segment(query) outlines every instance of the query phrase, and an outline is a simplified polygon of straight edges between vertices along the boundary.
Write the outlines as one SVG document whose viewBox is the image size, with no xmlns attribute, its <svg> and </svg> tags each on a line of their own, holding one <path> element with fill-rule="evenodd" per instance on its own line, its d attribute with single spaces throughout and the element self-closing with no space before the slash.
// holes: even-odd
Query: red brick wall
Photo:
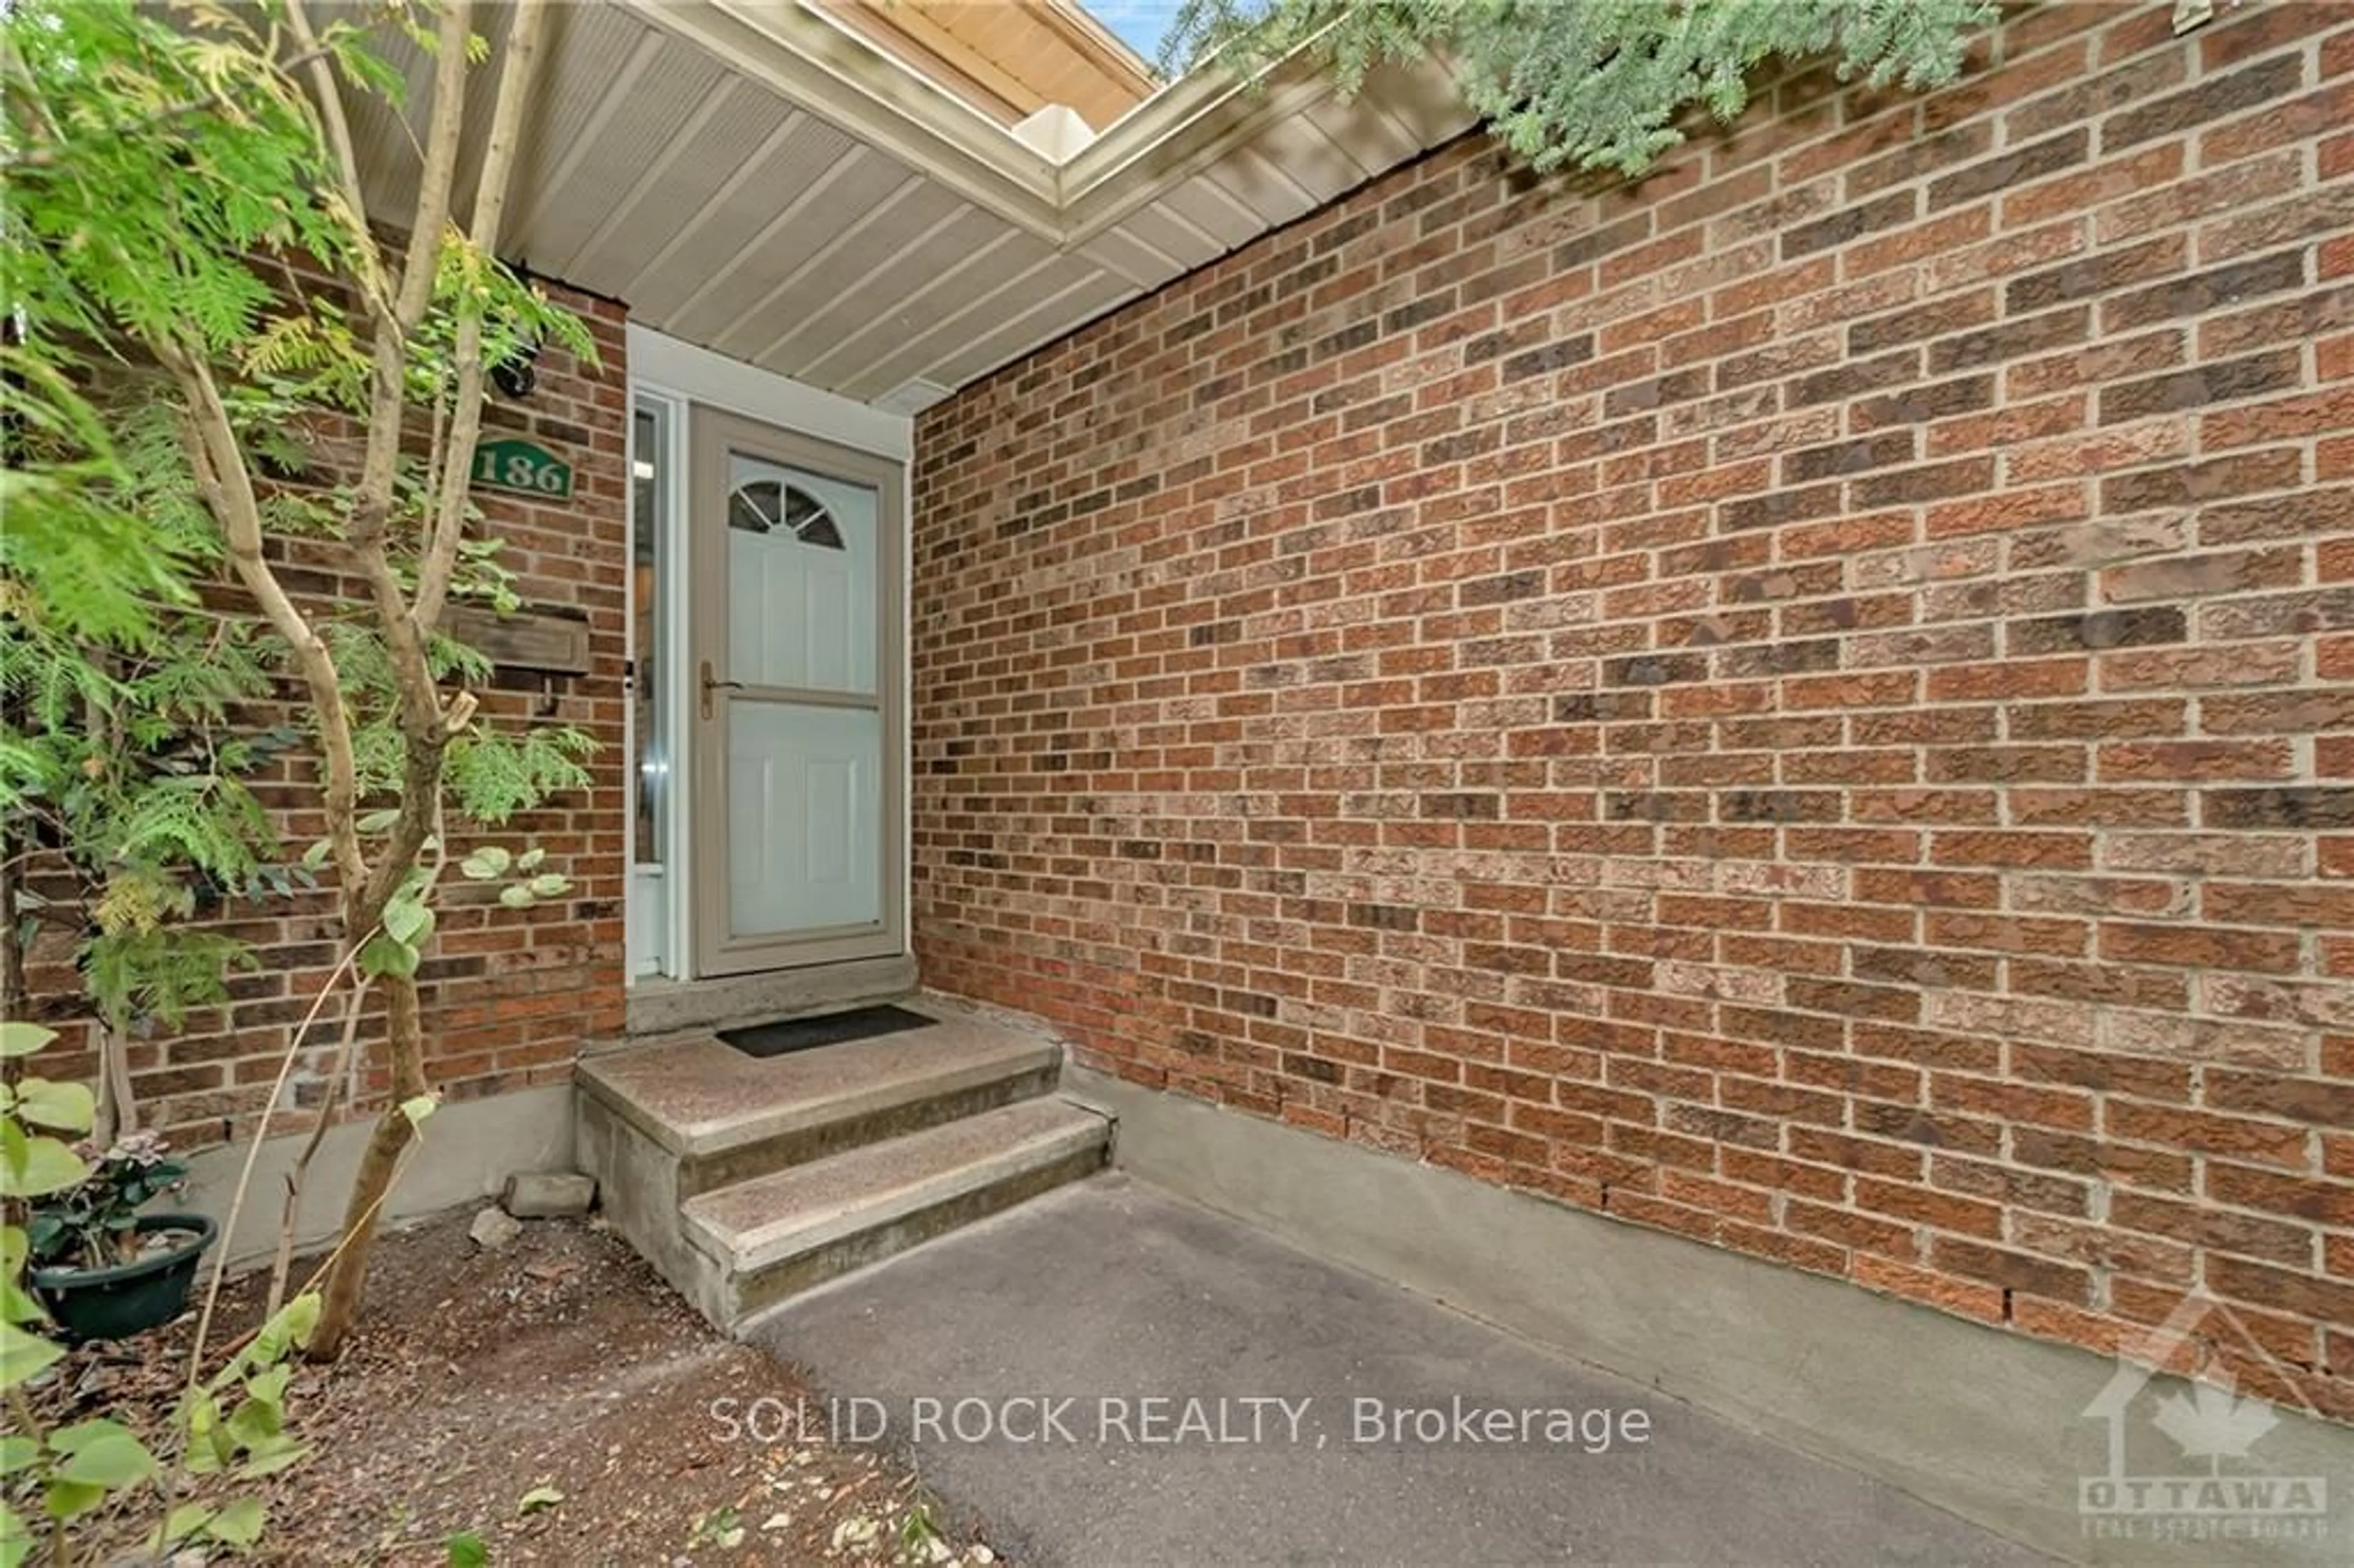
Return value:
<svg viewBox="0 0 2354 1568">
<path fill-rule="evenodd" d="M 482 838 L 514 847 L 537 842 L 574 884 L 569 895 L 526 912 L 504 910 L 485 887 L 451 877 L 437 900 L 438 942 L 424 966 L 429 1081 L 452 1097 L 476 1097 L 567 1078 L 581 1039 L 620 1032 L 623 992 L 623 888 L 627 825 L 622 679 L 626 633 L 628 405 L 623 309 L 617 303 L 556 291 L 592 330 L 601 366 L 592 370 L 553 350 L 539 358 L 537 390 L 522 402 L 493 404 L 484 437 L 524 436 L 573 465 L 573 497 L 549 505 L 485 488 L 473 493 L 505 546 L 502 558 L 528 609 L 578 614 L 588 621 L 592 669 L 587 678 L 504 673 L 482 698 L 485 721 L 512 728 L 526 722 L 575 726 L 603 747 L 588 764 L 594 784 Z M 295 900 L 229 901 L 218 922 L 253 945 L 260 968 L 230 980 L 234 1005 L 193 1015 L 180 1032 L 159 1031 L 134 1044 L 130 1057 L 142 1120 L 188 1150 L 252 1131 L 294 1028 L 311 1007 L 337 957 L 332 899 L 322 894 Z M 334 1063 L 341 1004 L 313 1028 L 272 1133 L 305 1129 Z M 69 940 L 52 936 L 37 950 L 27 976 L 37 1013 L 81 1042 Z M 260 791 L 286 807 L 280 824 L 293 854 L 322 833 L 311 762 L 301 758 Z M 386 1088 L 379 1001 L 366 1014 L 358 1105 L 346 1098 L 343 1115 L 373 1114 Z M 300 589 L 355 591 L 330 551 L 302 546 L 290 582 Z M 326 429 L 313 444 L 319 460 L 304 478 L 325 483 L 359 446 L 356 429 Z M 95 1066 L 89 1052 L 46 1068 L 55 1075 Z M 456 836 L 459 854 L 475 840 Z"/>
<path fill-rule="evenodd" d="M 1442 151 L 1001 373 L 924 417 L 916 495 L 915 808 L 917 938 L 928 983 L 1049 1016 L 1096 1067 L 2033 1333 L 2101 1347 L 2203 1285 L 2354 1415 L 2354 8 L 2255 5 L 2177 40 L 2165 6 L 2045 8 L 2009 26 L 1994 68 L 1925 100 L 1787 82 L 1733 134 L 1685 148 L 1636 190 L 1531 179 L 1475 138 Z"/>
</svg>

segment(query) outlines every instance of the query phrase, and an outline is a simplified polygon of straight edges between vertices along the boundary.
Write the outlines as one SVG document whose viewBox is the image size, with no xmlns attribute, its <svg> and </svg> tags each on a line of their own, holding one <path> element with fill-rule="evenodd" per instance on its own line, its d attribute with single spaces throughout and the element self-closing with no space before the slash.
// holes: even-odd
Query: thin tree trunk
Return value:
<svg viewBox="0 0 2354 1568">
<path fill-rule="evenodd" d="M 351 1190 L 343 1225 L 344 1245 L 327 1277 L 320 1319 L 306 1353 L 315 1361 L 337 1359 L 355 1317 L 366 1276 L 376 1227 L 404 1150 L 416 1133 L 405 1103 L 428 1092 L 423 1072 L 422 1023 L 418 990 L 413 977 L 387 976 L 381 980 L 387 1001 L 387 1044 L 391 1070 L 390 1099 L 377 1119 Z"/>
<path fill-rule="evenodd" d="M 327 1091 L 316 1109 L 313 1129 L 285 1180 L 286 1190 L 280 1233 L 270 1281 L 265 1318 L 274 1316 L 283 1304 L 291 1274 L 302 1200 L 310 1168 L 340 1107 L 352 1065 L 356 1033 L 366 993 L 366 981 L 355 980 L 346 998 L 345 1016 L 333 1071 L 327 1075 Z"/>
<path fill-rule="evenodd" d="M 101 1149 L 110 1149 L 122 1139 L 138 1131 L 137 1107 L 127 1061 L 129 1045 L 124 1030 L 111 1019 L 99 1021 L 99 1064 L 97 1106 L 90 1139 Z"/>
</svg>

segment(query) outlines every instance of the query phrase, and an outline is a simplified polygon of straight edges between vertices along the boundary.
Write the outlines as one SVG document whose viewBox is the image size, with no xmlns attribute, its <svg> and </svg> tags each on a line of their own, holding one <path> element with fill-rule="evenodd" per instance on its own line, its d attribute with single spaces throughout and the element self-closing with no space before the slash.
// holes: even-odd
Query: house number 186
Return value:
<svg viewBox="0 0 2354 1568">
<path fill-rule="evenodd" d="M 568 498 L 572 488 L 572 470 L 543 448 L 530 442 L 512 439 L 483 442 L 478 447 L 472 472 L 472 482 L 483 487 L 519 493 L 544 499 Z"/>
</svg>

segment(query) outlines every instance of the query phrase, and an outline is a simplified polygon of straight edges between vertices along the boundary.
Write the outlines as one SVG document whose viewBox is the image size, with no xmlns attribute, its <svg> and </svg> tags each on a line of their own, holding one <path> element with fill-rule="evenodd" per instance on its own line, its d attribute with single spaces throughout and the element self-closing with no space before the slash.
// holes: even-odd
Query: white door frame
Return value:
<svg viewBox="0 0 2354 1568">
<path fill-rule="evenodd" d="M 655 550 L 658 642 L 651 663 L 662 686 L 656 696 L 667 723 L 664 798 L 668 807 L 658 830 L 660 859 L 656 875 L 645 875 L 637 856 L 636 813 L 641 789 L 636 685 L 646 679 L 649 652 L 635 645 L 639 611 L 635 547 L 638 518 L 630 514 L 631 547 L 625 577 L 625 614 L 631 673 L 629 700 L 624 703 L 625 798 L 625 983 L 633 987 L 642 980 L 661 983 L 684 973 L 685 888 L 690 876 L 682 792 L 689 776 L 686 762 L 679 754 L 677 675 L 686 649 L 682 511 L 685 498 L 684 427 L 688 406 L 673 397 L 632 386 L 629 405 L 630 506 L 635 507 L 637 464 L 653 464 L 661 489 L 662 532 Z M 636 438 L 637 415 L 643 409 L 658 414 L 657 448 L 642 452 Z M 640 906 L 644 899 L 658 900 L 659 907 L 649 911 Z"/>
<path fill-rule="evenodd" d="M 898 513 L 877 520 L 904 542 L 911 539 L 906 476 L 912 464 L 913 420 L 737 361 L 632 323 L 626 329 L 631 409 L 641 398 L 665 406 L 670 451 L 658 455 L 669 488 L 667 556 L 671 567 L 658 588 L 663 598 L 663 696 L 672 723 L 671 799 L 663 882 L 665 968 L 661 975 L 638 976 L 634 961 L 623 966 L 631 985 L 693 984 L 695 972 L 692 821 L 696 789 L 691 736 L 699 694 L 691 653 L 692 585 L 696 575 L 688 517 L 692 408 L 698 403 L 900 465 L 903 475 Z M 898 768 L 902 780 L 912 779 L 910 630 L 905 610 L 912 589 L 911 548 L 899 551 Z M 902 944 L 910 939 L 912 834 L 907 794 L 903 789 L 896 831 Z M 635 895 L 634 829 L 625 821 L 623 837 L 632 862 L 624 878 L 625 896 Z M 631 791 L 624 811 L 634 810 L 634 736 L 624 733 L 631 765 Z"/>
</svg>

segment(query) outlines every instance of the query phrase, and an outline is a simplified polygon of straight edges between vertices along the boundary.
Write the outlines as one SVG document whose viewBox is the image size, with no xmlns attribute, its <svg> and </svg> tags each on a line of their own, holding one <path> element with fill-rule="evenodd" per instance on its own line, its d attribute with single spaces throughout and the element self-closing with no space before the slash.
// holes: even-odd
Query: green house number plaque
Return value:
<svg viewBox="0 0 2354 1568">
<path fill-rule="evenodd" d="M 478 446 L 472 472 L 472 482 L 482 487 L 524 493 L 539 499 L 560 500 L 571 496 L 573 479 L 572 468 L 538 445 L 516 438 L 481 442 Z"/>
</svg>

